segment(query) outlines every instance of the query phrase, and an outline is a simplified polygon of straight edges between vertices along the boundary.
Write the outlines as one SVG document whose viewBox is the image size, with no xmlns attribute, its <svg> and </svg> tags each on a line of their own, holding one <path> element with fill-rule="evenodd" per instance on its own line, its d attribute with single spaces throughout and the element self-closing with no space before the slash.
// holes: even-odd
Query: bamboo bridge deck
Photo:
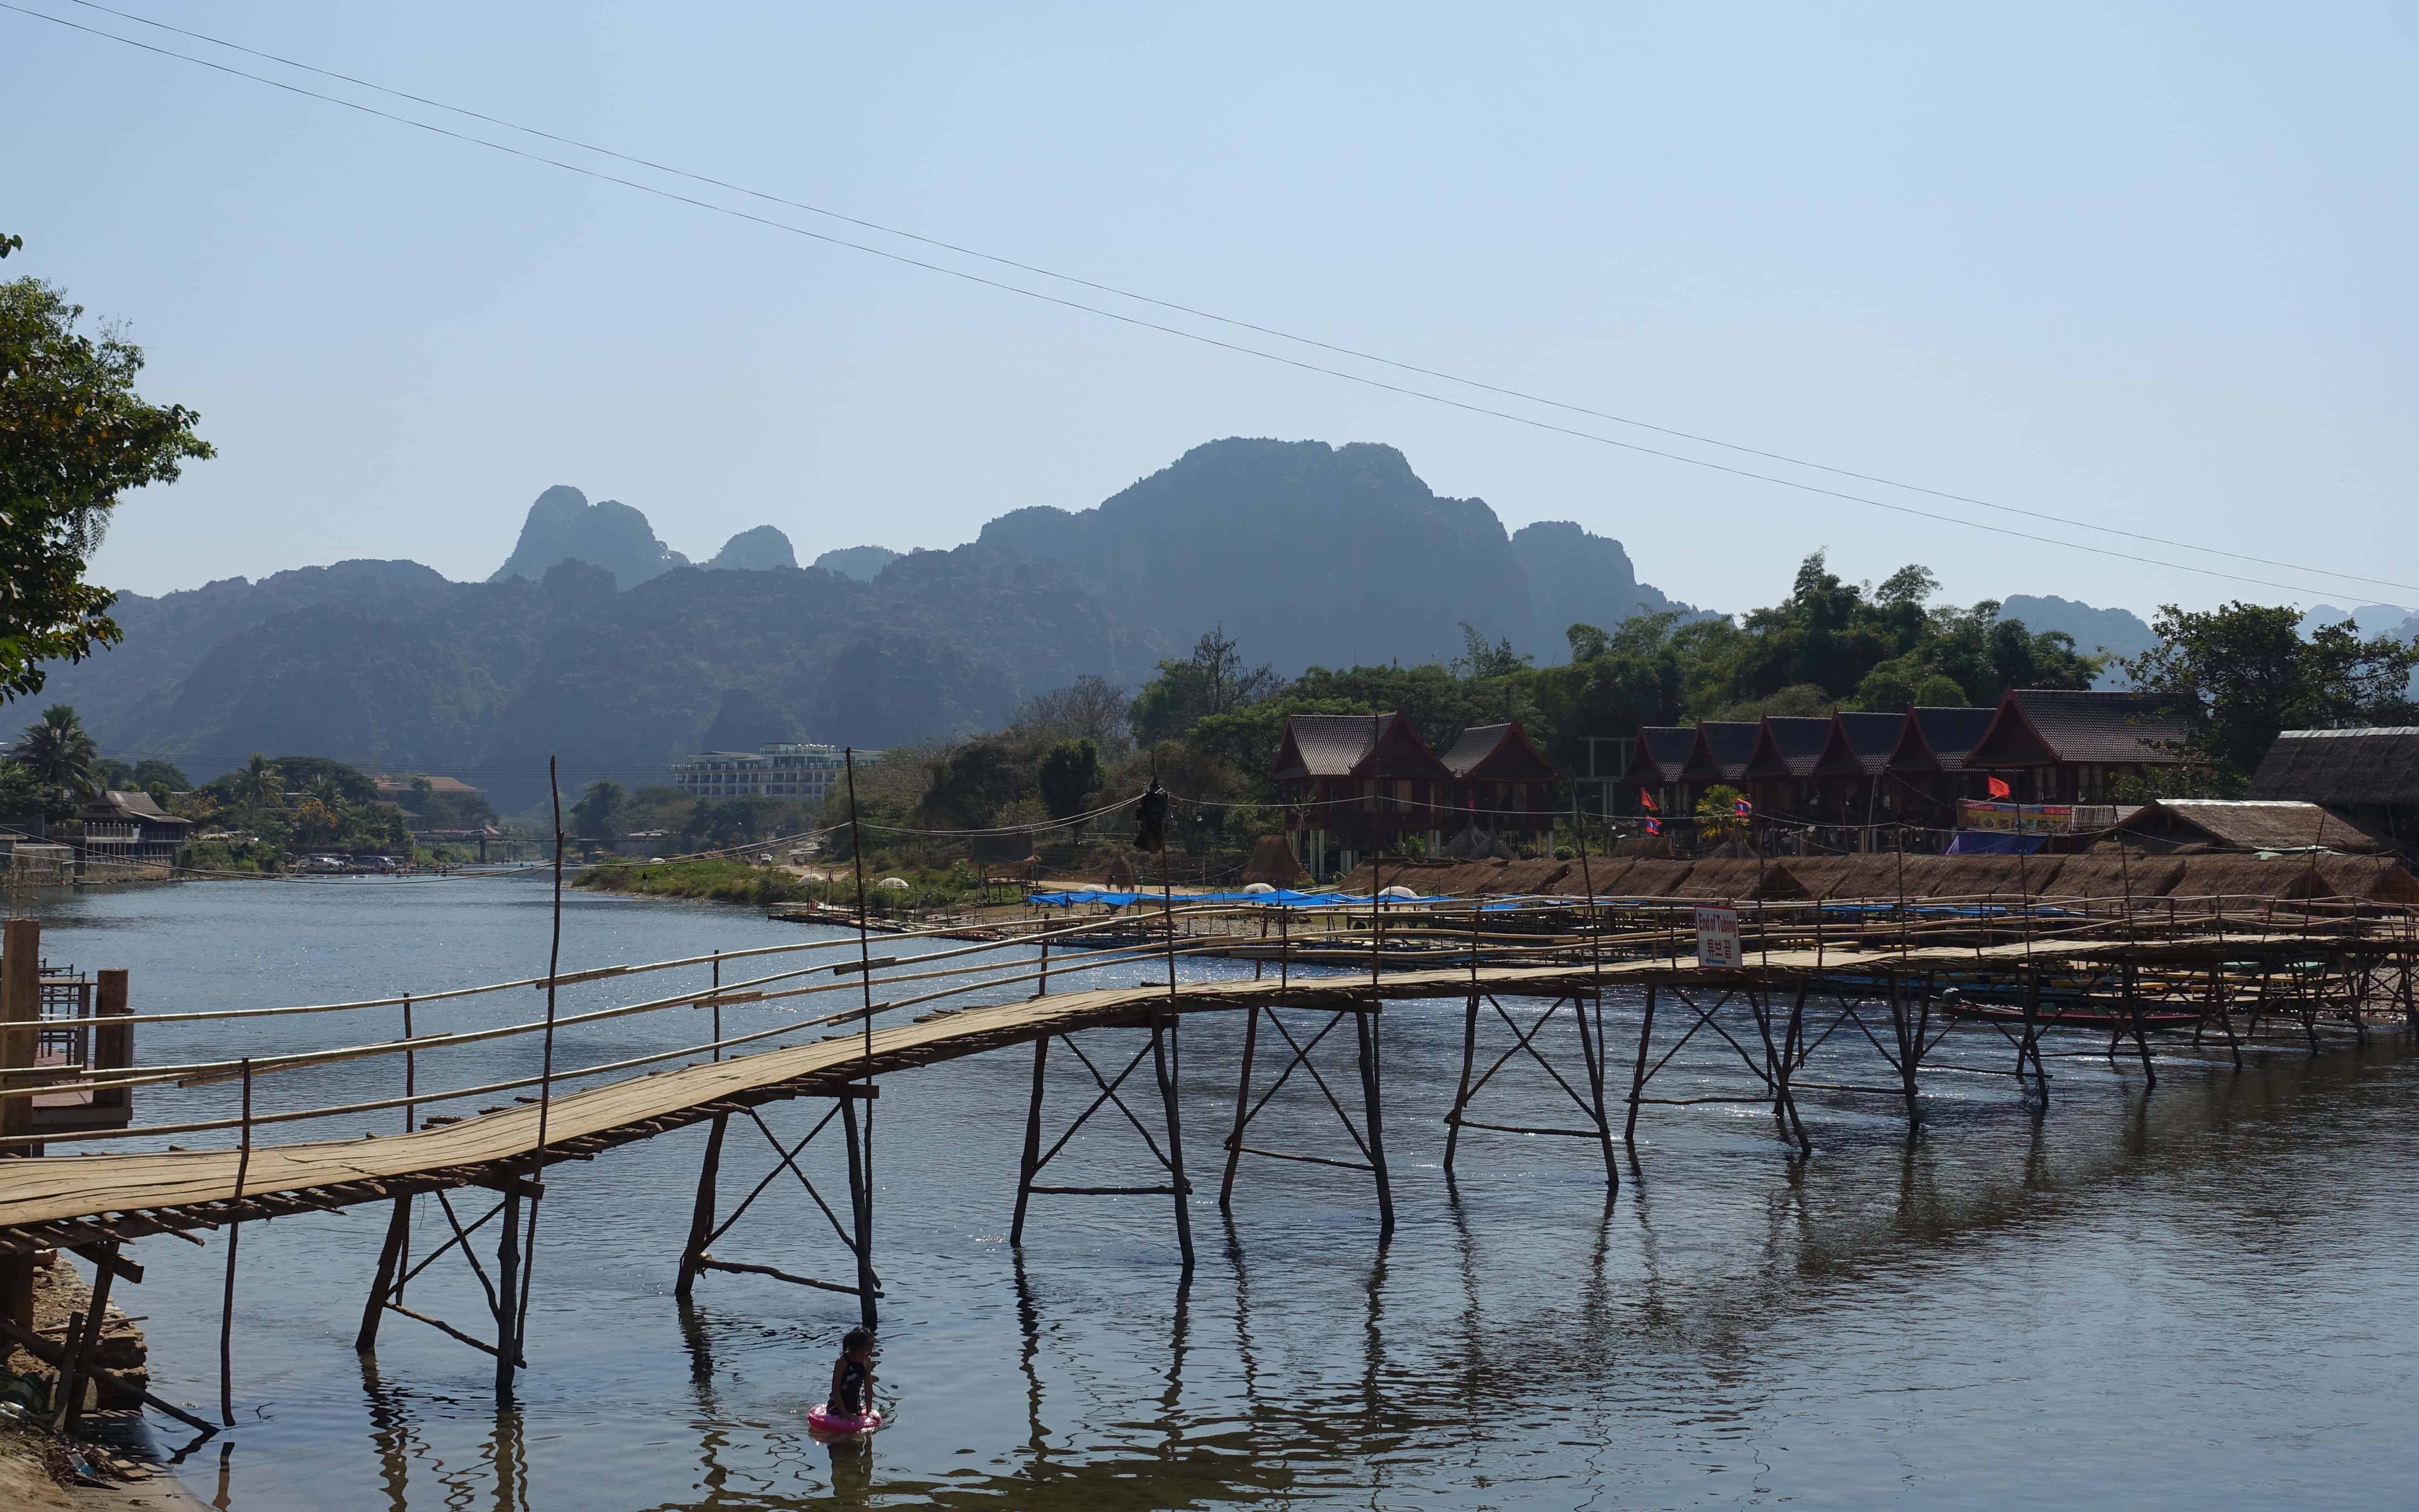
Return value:
<svg viewBox="0 0 2419 1512">
<path fill-rule="evenodd" d="M 546 1161 L 579 1159 L 742 1108 L 837 1088 L 848 1083 L 1092 1028 L 1146 1024 L 1154 1017 L 1278 1006 L 1325 1011 L 1383 999 L 1464 998 L 1476 994 L 1538 998 L 1650 984 L 1716 987 L 1845 975 L 1933 976 L 2096 964 L 2204 965 L 2277 952 L 2306 956 L 2336 948 L 2300 933 L 2187 940 L 2008 943 L 1985 947 L 1771 951 L 1740 969 L 1710 969 L 1666 959 L 1385 972 L 1374 985 L 1369 977 L 1191 982 L 1079 992 L 942 1011 L 861 1038 L 854 1034 L 645 1075 L 554 1097 L 547 1118 Z M 254 1145 L 248 1154 L 230 1149 L 0 1162 L 0 1254 L 77 1245 L 391 1198 L 403 1192 L 496 1183 L 539 1152 L 540 1109 L 532 1103 L 396 1135 Z M 2399 957 L 2419 948 L 2372 940 L 2370 949 Z"/>
<path fill-rule="evenodd" d="M 64 1085 L 14 1072 L 8 1153 L 34 1156 L 41 1146 L 204 1131 L 240 1134 L 236 1147 L 0 1159 L 0 1280 L 26 1289 L 36 1251 L 72 1250 L 97 1266 L 96 1315 L 112 1276 L 142 1279 L 121 1246 L 146 1236 L 222 1229 L 227 1276 L 221 1322 L 221 1418 L 233 1422 L 231 1337 L 239 1237 L 245 1223 L 377 1202 L 392 1209 L 356 1347 L 371 1352 L 383 1316 L 403 1314 L 496 1358 L 499 1394 L 509 1394 L 528 1329 L 530 1259 L 546 1167 L 703 1123 L 709 1130 L 675 1292 L 685 1300 L 705 1272 L 751 1273 L 852 1296 L 874 1322 L 872 1105 L 884 1079 L 923 1066 L 1030 1045 L 1032 1082 L 1009 1236 L 1019 1245 L 1035 1196 L 1153 1195 L 1168 1200 L 1183 1265 L 1194 1262 L 1173 1035 L 1191 1014 L 1243 1014 L 1233 1121 L 1222 1139 L 1224 1208 L 1244 1156 L 1340 1166 L 1370 1175 L 1380 1240 L 1394 1229 L 1377 1042 L 1387 1005 L 1450 999 L 1462 1014 L 1460 1083 L 1445 1122 L 1445 1173 L 1471 1134 L 1561 1134 L 1600 1149 L 1608 1187 L 1621 1185 L 1615 1148 L 1634 1145 L 1641 1109 L 1718 1103 L 1765 1106 L 1793 1159 L 1813 1156 L 1800 1097 L 1900 1099 L 1913 1126 L 1923 1075 L 1995 1075 L 2046 1100 L 2050 1034 L 2088 1026 L 2106 1039 L 2110 1065 L 2130 1035 L 2146 1085 L 2156 1085 L 2150 1037 L 2189 1031 L 2243 1062 L 2265 1020 L 2319 1047 L 2321 1030 L 2368 1038 L 2374 1016 L 2418 1028 L 2419 918 L 2404 910 L 2326 913 L 2308 903 L 2298 927 L 2215 909 L 2109 918 L 1993 907 L 1959 917 L 1826 924 L 1825 904 L 1756 911 L 1736 967 L 1707 966 L 1683 954 L 1687 904 L 1628 904 L 1619 933 L 1606 933 L 1613 904 L 1541 904 L 1543 932 L 1506 932 L 1496 905 L 1410 915 L 1393 931 L 1362 902 L 1342 933 L 1291 934 L 1289 915 L 1263 913 L 1260 940 L 1179 940 L 1176 910 L 1163 903 L 1155 944 L 1057 957 L 1059 975 L 1140 965 L 1164 974 L 1154 983 L 1051 993 L 1051 944 L 1134 926 L 1107 920 L 912 955 L 823 961 L 726 982 L 726 964 L 838 948 L 831 940 L 453 990 L 419 1001 L 538 986 L 547 991 L 547 1017 L 414 1038 L 408 998 L 66 1022 L 118 1034 L 145 1022 L 405 1009 L 405 1038 L 245 1060 L 79 1072 L 91 1088 L 243 1081 L 243 1117 L 56 1136 L 24 1133 L 31 1097 Z M 821 1210 L 855 1270 L 846 1283 L 717 1257 L 712 1247 L 787 1168 Z M 557 1031 L 662 1010 L 714 1008 L 714 1040 L 601 1066 L 555 1065 Z M 254 1071 L 300 1072 L 378 1057 L 403 1057 L 406 1096 L 254 1117 Z M 547 1072 L 481 1087 L 408 1090 L 413 1055 L 543 1031 Z M 1150 1154 L 1148 1182 L 1112 1185 L 1053 1184 L 1045 1169 L 1088 1119 L 1113 1103 Z M 404 1284 L 455 1250 L 478 1275 L 494 1319 L 494 1344 L 404 1304 Z M 1278 1149 L 1252 1143 L 1254 1119 L 1302 1067 L 1293 1096 L 1324 1098 L 1353 1153 Z M 706 964 L 713 986 L 556 1018 L 554 988 Z M 1498 1072 L 1520 1056 L 1542 1071 L 1548 1101 L 1577 1112 L 1563 1127 L 1481 1117 Z M 725 1131 L 754 1121 L 778 1163 L 717 1223 Z M 1100 1093 L 1044 1149 L 1046 1067 L 1054 1043 L 1082 1065 Z M 862 1004 L 723 1039 L 722 1010 L 836 991 Z M 267 1142 L 261 1128 L 400 1106 L 410 1122 L 397 1134 Z M 846 1142 L 846 1222 L 796 1158 L 835 1122 Z M 1692 1044 L 1743 1083 L 1650 1096 L 1655 1079 Z M 776 1138 L 756 1109 L 792 1099 L 828 1099 L 832 1108 L 793 1145 Z M 1347 1022 L 1357 1043 L 1358 1092 L 1321 1074 L 1312 1052 Z M 73 1375 L 91 1342 L 59 1344 L 0 1316 L 0 1335 Z M 1619 1096 L 1604 1004 L 1618 995 L 1641 1005 Z M 2011 1065 L 1930 1058 L 1957 1028 L 2013 1049 Z M 1203 954 L 1249 956 L 1255 978 L 1182 981 L 1177 960 Z M 516 1086 L 539 1088 L 518 1105 L 420 1120 L 410 1113 Z M 414 1204 L 429 1193 L 453 1235 L 411 1264 Z M 1157 1090 L 1159 1133 L 1121 1091 L 1145 1065 Z M 485 1187 L 494 1206 L 467 1225 L 442 1195 Z M 1148 1031 L 1096 1062 L 1080 1037 L 1118 1029 Z M 38 949 L 31 921 L 11 921 L 8 952 L 28 972 Z M 472 1249 L 473 1233 L 500 1217 L 492 1281 Z M 1040 945 L 1038 974 L 1018 974 L 1033 961 L 968 962 Z M 184 1410 L 146 1396 L 152 1406 L 210 1431 Z M 1035 996 L 984 1002 L 1030 981 Z"/>
</svg>

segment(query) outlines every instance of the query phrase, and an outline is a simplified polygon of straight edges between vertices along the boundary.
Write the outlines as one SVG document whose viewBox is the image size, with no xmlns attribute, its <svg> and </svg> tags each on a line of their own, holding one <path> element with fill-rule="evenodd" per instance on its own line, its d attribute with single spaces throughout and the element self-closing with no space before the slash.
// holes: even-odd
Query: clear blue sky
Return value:
<svg viewBox="0 0 2419 1512">
<path fill-rule="evenodd" d="M 121 8 L 785 195 L 1257 321 L 1670 426 L 2119 527 L 2419 583 L 2413 503 L 2419 12 L 2406 6 L 1699 7 L 1111 6 L 216 5 L 123 0 Z M 808 555 L 834 546 L 950 547 L 1008 508 L 1089 505 L 1206 440 L 1232 434 L 1394 442 L 1439 492 L 1485 497 L 1509 523 L 1568 517 L 1626 542 L 1643 578 L 1694 602 L 1737 609 L 1778 597 L 1797 557 L 1822 546 L 1851 578 L 1927 562 L 1960 601 L 2028 591 L 2148 609 L 2162 601 L 2419 602 L 2419 593 L 2232 564 L 2323 592 L 2259 590 L 1884 514 L 1309 376 L 818 244 L 0 12 L 0 226 L 28 241 L 4 270 L 52 277 L 148 348 L 147 391 L 197 407 L 222 457 L 127 503 L 96 567 L 106 582 L 147 593 L 347 557 L 414 557 L 460 579 L 493 571 L 537 491 L 559 481 L 637 505 L 692 556 L 769 521 Z M 56 0 L 13 1 L 165 46 L 374 100 Z M 1997 521 L 2164 556 L 2067 527 Z"/>
</svg>

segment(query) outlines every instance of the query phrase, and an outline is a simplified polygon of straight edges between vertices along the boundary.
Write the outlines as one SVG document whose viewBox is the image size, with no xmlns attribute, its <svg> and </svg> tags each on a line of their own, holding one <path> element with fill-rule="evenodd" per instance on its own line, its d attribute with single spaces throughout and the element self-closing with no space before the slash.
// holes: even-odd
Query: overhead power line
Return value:
<svg viewBox="0 0 2419 1512">
<path fill-rule="evenodd" d="M 2323 594 L 2340 592 L 2158 559 L 1891 502 L 1589 432 L 1212 337 L 796 225 L 438 125 L 0 0 L 1 9 L 471 145 L 859 253 L 1217 348 L 1412 398 L 1666 460 L 1930 520 L 2165 569 L 2288 592 Z M 498 117 L 85 0 L 70 0 L 89 9 L 540 139 L 911 241 L 1202 319 L 1446 382 L 1748 455 L 1994 511 L 2199 553 L 2380 587 L 2419 592 L 2419 586 L 2156 536 L 1910 484 L 1638 420 L 1345 347 L 935 239 Z"/>
</svg>

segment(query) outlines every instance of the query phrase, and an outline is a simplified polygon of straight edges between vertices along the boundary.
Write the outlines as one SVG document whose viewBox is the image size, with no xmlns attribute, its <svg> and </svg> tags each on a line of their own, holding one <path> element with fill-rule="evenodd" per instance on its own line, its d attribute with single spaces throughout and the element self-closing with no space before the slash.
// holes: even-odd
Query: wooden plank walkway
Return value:
<svg viewBox="0 0 2419 1512">
<path fill-rule="evenodd" d="M 1637 959 L 1537 966 L 1450 967 L 1386 973 L 1380 993 L 1364 975 L 1203 982 L 1098 990 L 935 1012 L 871 1036 L 844 1031 L 814 1042 L 643 1075 L 553 1098 L 547 1116 L 547 1162 L 577 1158 L 763 1103 L 829 1092 L 871 1071 L 875 1077 L 1084 1029 L 1144 1023 L 1164 1014 L 1237 1011 L 1259 1004 L 1328 1009 L 1385 999 L 1454 998 L 1478 989 L 1502 995 L 1554 997 L 1604 985 L 1736 985 L 1832 974 L 1916 974 L 2139 963 L 2213 963 L 2266 954 L 2352 950 L 2407 959 L 2417 948 L 2404 940 L 2322 941 L 2297 933 L 2156 941 L 2059 941 L 1898 950 L 1776 950 L 1738 971 L 1703 970 L 1690 959 Z M 506 1181 L 536 1153 L 540 1111 L 533 1103 L 392 1136 L 255 1145 L 245 1162 L 235 1149 L 0 1160 L 0 1254 L 143 1236 L 389 1198 L 406 1192 Z"/>
</svg>

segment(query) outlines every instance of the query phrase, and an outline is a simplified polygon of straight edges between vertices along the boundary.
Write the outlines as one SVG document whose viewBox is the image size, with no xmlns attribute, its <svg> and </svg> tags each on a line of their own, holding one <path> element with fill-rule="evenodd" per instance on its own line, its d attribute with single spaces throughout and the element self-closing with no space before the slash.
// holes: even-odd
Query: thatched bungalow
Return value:
<svg viewBox="0 0 2419 1512">
<path fill-rule="evenodd" d="M 2181 759 L 2176 748 L 2190 733 L 2183 720 L 2154 696 L 2123 690 L 2011 689 L 2004 693 L 1990 723 L 1976 739 L 1964 761 L 1967 771 L 1999 778 L 2012 788 L 2012 801 L 2030 804 L 2104 804 L 2117 779 L 2176 764 Z"/>
<path fill-rule="evenodd" d="M 1499 724 L 1467 728 L 1441 759 L 1454 779 L 1452 801 L 1476 825 L 1488 832 L 1550 836 L 1560 811 L 1559 790 L 1567 776 L 1541 754 L 1517 719 Z"/>
<path fill-rule="evenodd" d="M 1271 775 L 1288 808 L 1286 826 L 1302 846 L 1310 872 L 1350 871 L 1364 852 L 1394 847 L 1405 834 L 1424 835 L 1431 850 L 1437 849 L 1451 802 L 1454 774 L 1432 751 L 1410 719 L 1399 713 L 1360 716 L 1290 715 Z"/>
<path fill-rule="evenodd" d="M 1681 797 L 1685 810 L 1691 811 L 1707 788 L 1723 783 L 1745 792 L 1747 764 L 1753 756 L 1762 727 L 1760 723 L 1741 721 L 1699 721 L 1689 753 L 1681 774 Z"/>
<path fill-rule="evenodd" d="M 2343 730 L 2297 730 L 2281 732 L 2251 780 L 2248 796 L 2254 799 L 2296 800 L 2318 804 L 2386 838 L 2407 855 L 2419 849 L 2419 727 L 2379 727 Z"/>
<path fill-rule="evenodd" d="M 1835 710 L 1828 723 L 1825 743 L 1811 769 L 1817 789 L 1816 816 L 1840 825 L 1862 825 L 1884 823 L 1887 765 L 1900 742 L 1909 717 L 1907 714 Z"/>
<path fill-rule="evenodd" d="M 1695 746 L 1696 731 L 1692 726 L 1641 726 L 1633 742 L 1630 759 L 1621 777 L 1622 790 L 1613 806 L 1615 812 L 1642 811 L 1642 803 L 1633 810 L 1630 799 L 1640 792 L 1652 795 L 1656 808 L 1666 815 L 1686 811 L 1682 802 L 1684 772 Z"/>
<path fill-rule="evenodd" d="M 1816 766 L 1832 733 L 1833 720 L 1829 717 L 1767 716 L 1761 719 L 1750 753 L 1742 772 L 1748 794 L 1760 814 L 1813 817 L 1817 805 Z"/>
<path fill-rule="evenodd" d="M 2122 837 L 2158 854 L 2191 845 L 2233 852 L 2327 850 L 2348 854 L 2379 855 L 2390 849 L 2382 841 L 2316 803 L 2284 800 L 2229 800 L 2172 798 L 2148 803 L 2123 820 Z"/>
<path fill-rule="evenodd" d="M 1903 823 L 1942 828 L 1954 827 L 1960 800 L 1987 796 L 1986 777 L 1970 771 L 1965 763 L 1971 748 L 1992 723 L 1995 709 L 1954 706 L 1913 706 L 1907 710 L 1896 743 L 1884 764 L 1883 811 Z"/>
</svg>

